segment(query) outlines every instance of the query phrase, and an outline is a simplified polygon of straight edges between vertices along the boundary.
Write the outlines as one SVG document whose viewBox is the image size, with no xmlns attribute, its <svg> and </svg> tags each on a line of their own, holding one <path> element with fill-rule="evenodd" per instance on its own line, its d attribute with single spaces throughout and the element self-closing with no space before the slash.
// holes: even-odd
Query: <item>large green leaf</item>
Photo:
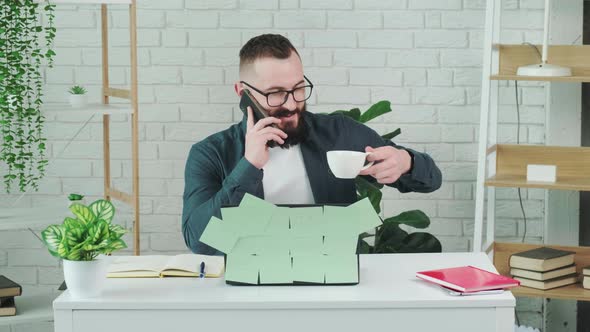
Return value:
<svg viewBox="0 0 590 332">
<path fill-rule="evenodd" d="M 421 232 L 410 233 L 402 242 L 401 245 L 398 249 L 400 253 L 409 253 L 442 252 L 442 246 L 438 239 L 429 233 Z"/>
<path fill-rule="evenodd" d="M 401 135 L 401 129 L 399 128 L 394 131 L 387 134 L 382 135 L 381 137 L 385 140 L 390 140 L 399 135 L 400 133 Z"/>
<path fill-rule="evenodd" d="M 355 180 L 357 190 L 359 194 L 359 200 L 363 199 L 368 197 L 373 207 L 377 213 L 381 213 L 381 208 L 380 204 L 382 197 L 382 193 L 379 186 L 383 186 L 379 184 L 373 183 L 369 181 L 363 177 L 357 177 Z"/>
<path fill-rule="evenodd" d="M 125 242 L 121 239 L 119 239 L 114 241 L 113 241 L 108 245 L 106 249 L 108 254 L 109 253 L 118 250 L 122 249 L 127 248 L 127 246 Z"/>
<path fill-rule="evenodd" d="M 378 102 L 374 104 L 365 112 L 360 116 L 360 121 L 361 123 L 365 123 L 384 114 L 391 112 L 391 105 L 389 101 L 384 100 Z"/>
<path fill-rule="evenodd" d="M 78 261 L 82 260 L 82 251 L 78 249 L 77 249 L 70 251 L 64 258 L 71 261 Z"/>
<path fill-rule="evenodd" d="M 384 220 L 384 224 L 392 223 L 403 224 L 417 228 L 423 229 L 430 225 L 430 219 L 425 213 L 420 210 L 413 210 L 409 211 L 403 212 L 396 216 L 388 218 Z"/>
<path fill-rule="evenodd" d="M 93 245 L 97 244 L 103 241 L 108 238 L 109 229 L 109 225 L 105 220 L 100 220 L 95 224 L 91 225 L 88 231 L 89 243 Z M 86 250 L 93 250 L 91 249 L 86 249 L 89 247 L 85 247 L 85 251 Z"/>
<path fill-rule="evenodd" d="M 119 225 L 110 224 L 110 237 L 113 239 L 118 239 L 122 237 L 127 231 L 125 228 Z"/>
<path fill-rule="evenodd" d="M 110 201 L 104 200 L 98 200 L 93 202 L 89 207 L 98 220 L 102 219 L 108 223 L 111 222 L 115 213 L 115 209 L 113 205 Z"/>
<path fill-rule="evenodd" d="M 382 224 L 379 228 L 378 226 L 375 239 L 375 252 L 379 253 L 392 252 L 397 252 L 397 248 L 408 235 L 406 231 L 402 230 L 397 223 L 390 223 L 386 224 Z"/>
<path fill-rule="evenodd" d="M 356 121 L 360 121 L 361 115 L 360 109 L 356 108 L 354 108 L 348 111 L 340 110 L 339 110 L 332 113 L 333 114 L 341 114 L 350 118 Z"/>
<path fill-rule="evenodd" d="M 77 203 L 70 205 L 70 209 L 75 216 L 77 217 L 80 222 L 86 225 L 93 222 L 96 218 L 96 217 L 92 211 L 87 207 L 81 204 Z"/>
<path fill-rule="evenodd" d="M 51 255 L 57 257 L 61 257 L 58 253 L 58 248 L 59 244 L 62 240 L 63 236 L 63 231 L 61 225 L 49 225 L 41 234 L 42 238 Z"/>
<path fill-rule="evenodd" d="M 359 245 L 358 252 L 360 254 L 367 254 L 371 253 L 371 246 L 363 240 L 361 240 Z"/>
<path fill-rule="evenodd" d="M 68 246 L 67 241 L 65 237 L 63 237 L 61 241 L 60 241 L 58 245 L 57 250 L 58 257 L 65 258 L 66 258 L 70 250 L 70 249 Z"/>
</svg>

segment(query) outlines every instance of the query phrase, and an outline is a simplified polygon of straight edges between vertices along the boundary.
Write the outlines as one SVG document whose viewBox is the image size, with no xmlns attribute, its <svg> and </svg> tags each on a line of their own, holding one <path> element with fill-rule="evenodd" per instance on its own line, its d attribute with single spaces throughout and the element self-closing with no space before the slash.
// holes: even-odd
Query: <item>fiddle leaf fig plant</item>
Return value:
<svg viewBox="0 0 590 332">
<path fill-rule="evenodd" d="M 381 225 L 375 229 L 375 234 L 365 233 L 361 234 L 360 249 L 359 253 L 407 253 L 430 252 L 442 252 L 442 247 L 440 241 L 430 233 L 424 232 L 415 232 L 409 233 L 399 226 L 404 225 L 419 229 L 426 229 L 430 224 L 430 220 L 428 216 L 420 210 L 410 210 L 402 213 L 396 216 L 386 218 Z M 366 177 L 358 176 L 355 180 L 359 200 L 368 197 L 373 207 L 377 213 L 381 212 L 382 189 L 383 185 L 370 180 Z M 373 105 L 366 111 L 362 113 L 359 108 L 354 108 L 350 110 L 339 110 L 332 113 L 345 115 L 361 123 L 365 123 L 378 117 L 391 112 L 391 105 L 389 101 L 379 101 Z M 394 131 L 380 136 L 385 140 L 390 140 L 402 133 L 399 128 Z M 374 242 L 372 246 L 365 240 L 374 236 Z"/>
<path fill-rule="evenodd" d="M 109 254 L 113 252 L 128 247 L 121 237 L 127 232 L 122 226 L 111 223 L 115 213 L 115 209 L 112 203 L 102 199 L 94 202 L 88 206 L 78 203 L 72 204 L 69 208 L 75 217 L 66 217 L 61 225 L 49 225 L 42 233 L 42 239 L 51 255 L 60 258 L 73 261 L 89 261 L 93 260 L 100 254 Z"/>
<path fill-rule="evenodd" d="M 5 0 L 0 2 L 0 73 L 0 174 L 3 178 L 5 190 L 9 193 L 15 184 L 23 193 L 29 188 L 38 189 L 38 182 L 44 176 L 47 163 L 46 156 L 46 140 L 43 136 L 44 117 L 41 112 L 43 84 L 43 65 L 52 66 L 55 53 L 52 46 L 56 31 L 54 24 L 54 5 L 48 1 L 38 0 Z M 44 24 L 41 23 L 41 16 L 44 16 Z"/>
</svg>

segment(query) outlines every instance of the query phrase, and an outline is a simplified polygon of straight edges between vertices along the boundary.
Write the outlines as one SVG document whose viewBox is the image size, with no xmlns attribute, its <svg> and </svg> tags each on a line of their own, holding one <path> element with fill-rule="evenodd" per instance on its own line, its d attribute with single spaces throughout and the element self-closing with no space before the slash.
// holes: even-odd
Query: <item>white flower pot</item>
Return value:
<svg viewBox="0 0 590 332">
<path fill-rule="evenodd" d="M 86 106 L 88 103 L 87 99 L 87 95 L 71 94 L 70 94 L 69 98 L 69 102 L 72 107 L 76 108 L 80 108 Z"/>
<path fill-rule="evenodd" d="M 98 296 L 102 291 L 106 277 L 109 262 L 108 258 L 103 256 L 91 261 L 75 261 L 63 260 L 63 264 L 64 276 L 67 288 L 72 298 L 89 298 Z"/>
</svg>

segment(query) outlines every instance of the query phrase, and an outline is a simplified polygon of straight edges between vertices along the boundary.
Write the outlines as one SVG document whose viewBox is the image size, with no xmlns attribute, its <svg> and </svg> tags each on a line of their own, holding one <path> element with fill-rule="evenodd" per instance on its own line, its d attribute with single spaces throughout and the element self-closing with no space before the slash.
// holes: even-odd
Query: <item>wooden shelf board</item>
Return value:
<svg viewBox="0 0 590 332">
<path fill-rule="evenodd" d="M 519 45 L 497 44 L 493 47 L 499 54 L 499 65 L 498 72 L 490 77 L 491 80 L 506 80 L 539 81 L 574 82 L 590 82 L 590 45 L 549 45 L 547 62 L 551 64 L 563 66 L 570 68 L 573 76 L 569 77 L 529 77 L 516 75 L 518 68 L 522 66 L 536 64 L 540 62 L 539 53 L 543 46 L 536 45 L 537 51 L 529 45 Z"/>
<path fill-rule="evenodd" d="M 590 166 L 590 147 L 571 147 L 536 145 L 496 144 L 488 149 L 488 161 L 494 160 L 489 156 L 495 153 L 495 172 L 491 171 L 494 175 L 485 180 L 485 186 L 506 187 L 518 187 L 586 191 L 590 191 L 590 176 L 587 171 Z M 556 182 L 539 182 L 527 181 L 527 166 L 532 164 L 543 165 L 552 165 L 556 167 Z"/>
<path fill-rule="evenodd" d="M 590 82 L 590 76 L 581 76 L 559 77 L 532 76 L 508 75 L 491 75 L 490 78 L 492 80 L 520 81 L 538 81 L 561 82 Z"/>
<path fill-rule="evenodd" d="M 580 283 L 566 286 L 548 290 L 540 290 L 527 287 L 517 287 L 511 290 L 514 296 L 531 297 L 536 297 L 558 299 L 574 299 L 580 301 L 590 301 L 590 289 L 584 289 Z"/>
<path fill-rule="evenodd" d="M 133 112 L 131 105 L 121 104 L 97 104 L 88 104 L 87 106 L 80 108 L 75 108 L 69 105 L 65 104 L 48 104 L 42 106 L 42 110 L 47 112 L 63 114 L 72 113 L 80 114 L 82 113 L 90 115 L 91 114 L 98 114 L 102 115 L 107 114 L 132 114 Z"/>
<path fill-rule="evenodd" d="M 485 180 L 485 186 L 519 188 L 530 188 L 553 189 L 563 190 L 586 191 L 590 191 L 590 178 L 568 179 L 560 179 L 554 183 L 542 182 L 527 181 L 525 176 L 521 176 L 501 175 L 496 175 Z"/>
<path fill-rule="evenodd" d="M 576 271 L 581 280 L 583 268 L 590 265 L 590 247 L 581 247 L 532 244 L 494 242 L 492 247 L 493 253 L 493 261 L 494 265 L 500 274 L 510 276 L 510 268 L 509 264 L 510 256 L 515 253 L 533 249 L 543 246 L 549 246 L 556 249 L 562 250 L 571 251 L 576 253 L 575 257 Z M 527 287 L 516 287 L 511 290 L 514 296 L 537 297 L 561 299 L 569 299 L 585 301 L 590 301 L 590 290 L 584 289 L 580 283 L 548 290 L 540 290 Z"/>
</svg>

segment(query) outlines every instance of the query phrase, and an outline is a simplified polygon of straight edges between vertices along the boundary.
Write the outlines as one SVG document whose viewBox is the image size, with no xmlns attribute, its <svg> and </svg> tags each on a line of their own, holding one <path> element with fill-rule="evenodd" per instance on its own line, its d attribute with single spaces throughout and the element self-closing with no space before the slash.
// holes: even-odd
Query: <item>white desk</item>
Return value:
<svg viewBox="0 0 590 332">
<path fill-rule="evenodd" d="M 467 265 L 472 265 L 494 271 L 494 267 L 483 253 L 446 253 L 432 254 L 360 255 L 361 276 L 360 284 L 355 286 L 227 286 L 222 279 L 173 278 L 151 279 L 109 279 L 102 295 L 94 299 L 72 300 L 67 291 L 54 301 L 55 332 L 122 332 L 139 331 L 143 332 L 208 331 L 280 331 L 284 332 L 321 331 L 353 332 L 366 331 L 451 331 L 455 332 L 488 331 L 493 332 L 513 330 L 515 299 L 510 292 L 494 295 L 454 297 L 437 287 L 415 278 L 415 272 L 419 270 Z"/>
</svg>

